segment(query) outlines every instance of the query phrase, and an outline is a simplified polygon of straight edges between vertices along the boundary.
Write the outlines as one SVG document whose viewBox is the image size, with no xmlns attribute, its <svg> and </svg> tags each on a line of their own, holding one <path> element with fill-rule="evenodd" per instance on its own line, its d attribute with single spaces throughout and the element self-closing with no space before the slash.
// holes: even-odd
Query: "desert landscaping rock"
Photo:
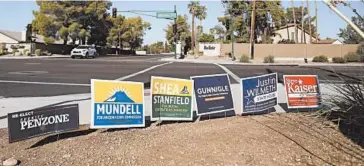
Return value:
<svg viewBox="0 0 364 166">
<path fill-rule="evenodd" d="M 143 165 L 263 165 L 277 165 L 281 166 L 292 165 L 338 165 L 342 166 L 351 165 L 364 165 L 364 149 L 347 138 L 335 128 L 323 124 L 321 120 L 299 113 L 289 113 L 285 114 L 274 114 L 240 117 L 240 116 L 202 121 L 195 123 L 175 123 L 152 127 L 130 130 L 105 131 L 87 135 L 72 137 L 72 140 L 62 139 L 55 142 L 50 142 L 40 146 L 29 148 L 47 138 L 44 136 L 10 144 L 8 142 L 7 129 L 0 129 L 0 150 L 5 157 L 17 156 L 22 165 L 30 166 L 49 165 L 71 165 L 75 166 L 92 165 Z M 87 130 L 87 126 L 81 126 L 82 130 Z"/>
<path fill-rule="evenodd" d="M 18 162 L 19 161 L 14 158 L 10 158 L 8 159 L 3 162 L 3 166 L 16 166 Z"/>
</svg>

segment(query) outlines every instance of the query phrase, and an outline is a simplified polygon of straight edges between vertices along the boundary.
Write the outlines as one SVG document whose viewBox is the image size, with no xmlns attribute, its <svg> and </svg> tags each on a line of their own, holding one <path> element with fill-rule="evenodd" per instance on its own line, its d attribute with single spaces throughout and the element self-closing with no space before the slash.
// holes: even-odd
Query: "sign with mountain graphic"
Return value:
<svg viewBox="0 0 364 166">
<path fill-rule="evenodd" d="M 114 128 L 137 127 L 145 127 L 144 94 L 144 87 L 143 83 L 136 82 L 120 81 L 102 80 L 92 79 L 91 82 L 91 112 L 91 123 L 90 128 Z"/>
<path fill-rule="evenodd" d="M 162 77 L 156 77 L 152 76 L 151 83 L 152 112 L 151 119 L 152 121 L 161 120 L 173 121 L 176 120 L 182 120 L 193 121 L 192 95 L 193 97 L 193 80 L 182 79 Z"/>
</svg>

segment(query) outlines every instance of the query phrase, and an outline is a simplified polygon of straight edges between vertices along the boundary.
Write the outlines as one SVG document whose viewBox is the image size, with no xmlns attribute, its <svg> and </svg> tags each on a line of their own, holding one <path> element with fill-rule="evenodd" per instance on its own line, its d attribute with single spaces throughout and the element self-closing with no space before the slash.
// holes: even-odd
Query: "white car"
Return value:
<svg viewBox="0 0 364 166">
<path fill-rule="evenodd" d="M 95 58 L 97 54 L 97 52 L 94 46 L 85 45 L 81 45 L 75 48 L 71 51 L 71 58 L 73 59 L 77 57 L 84 58 L 88 58 L 90 57 Z"/>
</svg>

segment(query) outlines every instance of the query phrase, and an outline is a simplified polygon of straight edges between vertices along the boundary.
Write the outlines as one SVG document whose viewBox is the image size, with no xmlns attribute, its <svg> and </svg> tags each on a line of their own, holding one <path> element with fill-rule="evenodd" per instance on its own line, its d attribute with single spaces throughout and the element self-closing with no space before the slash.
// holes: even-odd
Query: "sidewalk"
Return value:
<svg viewBox="0 0 364 166">
<path fill-rule="evenodd" d="M 7 54 L 9 55 L 4 55 L 0 56 L 0 59 L 35 59 L 50 58 L 70 58 L 70 55 L 66 55 L 54 54 L 50 56 L 15 56 L 11 54 Z"/>
<path fill-rule="evenodd" d="M 308 59 L 308 63 L 304 63 L 304 59 L 299 58 L 275 58 L 275 63 L 263 63 L 263 59 L 257 59 L 251 60 L 251 63 L 241 63 L 237 58 L 234 62 L 233 60 L 229 58 L 207 57 L 200 57 L 196 59 L 195 58 L 189 56 L 184 59 L 164 58 L 160 60 L 163 61 L 179 62 L 184 63 L 200 63 L 215 64 L 213 63 L 222 64 L 232 64 L 237 65 L 258 66 L 341 66 L 360 67 L 364 67 L 364 63 L 347 63 L 343 64 L 329 63 L 320 63 L 312 62 L 312 58 Z"/>
</svg>

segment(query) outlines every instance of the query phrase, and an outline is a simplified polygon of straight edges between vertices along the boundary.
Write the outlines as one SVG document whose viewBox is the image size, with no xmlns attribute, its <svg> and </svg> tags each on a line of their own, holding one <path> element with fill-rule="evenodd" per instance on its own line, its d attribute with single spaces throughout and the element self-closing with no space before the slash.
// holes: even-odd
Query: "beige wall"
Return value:
<svg viewBox="0 0 364 166">
<path fill-rule="evenodd" d="M 350 52 L 356 52 L 358 46 L 357 44 L 337 45 L 339 44 L 332 45 L 334 44 L 255 44 L 255 58 L 263 58 L 267 56 L 272 55 L 276 57 L 280 57 L 284 58 L 287 57 L 294 58 L 312 58 L 319 55 L 325 55 L 330 58 L 335 57 L 341 57 Z M 249 55 L 250 53 L 249 48 L 250 44 L 242 43 L 234 43 L 235 57 L 239 57 L 243 54 Z M 221 54 L 224 55 L 229 52 L 231 52 L 231 44 L 222 44 L 221 49 L 222 50 Z"/>
</svg>

